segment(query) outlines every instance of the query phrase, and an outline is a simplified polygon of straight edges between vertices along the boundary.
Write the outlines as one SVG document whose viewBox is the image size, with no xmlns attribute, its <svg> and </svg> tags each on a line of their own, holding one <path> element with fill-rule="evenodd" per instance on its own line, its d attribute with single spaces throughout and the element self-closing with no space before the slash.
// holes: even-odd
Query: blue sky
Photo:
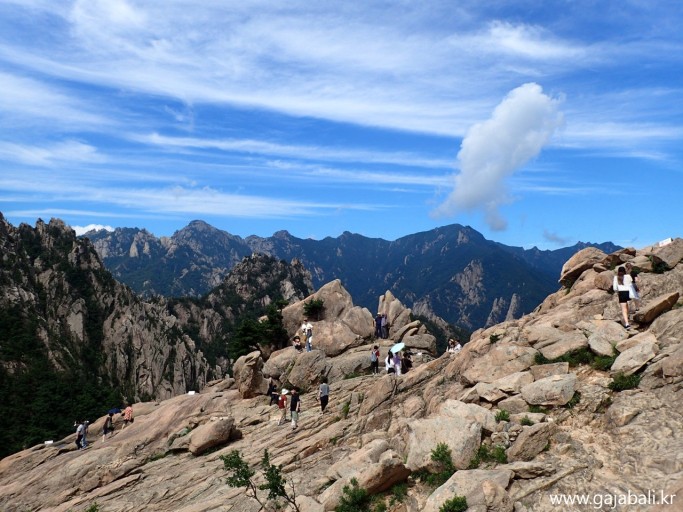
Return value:
<svg viewBox="0 0 683 512">
<path fill-rule="evenodd" d="M 563 1 L 285 2 L 259 1 L 222 2 L 90 0 L 78 1 L 0 0 L 0 210 L 13 225 L 59 217 L 80 232 L 88 225 L 146 228 L 157 236 L 169 235 L 197 218 L 239 236 L 269 236 L 282 228 L 299 237 L 320 239 L 347 231 L 390 240 L 451 223 L 469 225 L 491 239 L 512 245 L 550 249 L 586 240 L 641 247 L 668 237 L 683 236 L 679 205 L 683 191 L 683 3 L 642 1 Z"/>
</svg>

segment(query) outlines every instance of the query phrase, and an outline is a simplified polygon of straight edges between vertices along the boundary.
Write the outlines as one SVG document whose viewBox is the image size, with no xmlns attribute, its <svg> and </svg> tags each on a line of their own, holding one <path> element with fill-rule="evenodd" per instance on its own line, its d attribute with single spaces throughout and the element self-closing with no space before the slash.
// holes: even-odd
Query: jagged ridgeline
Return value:
<svg viewBox="0 0 683 512">
<path fill-rule="evenodd" d="M 194 221 L 169 237 L 158 238 L 144 229 L 118 228 L 112 232 L 101 230 L 87 233 L 106 266 L 116 278 L 144 296 L 202 296 L 220 284 L 229 271 L 245 257 L 254 253 L 263 253 L 288 261 L 298 259 L 312 274 L 312 284 L 316 288 L 339 278 L 357 304 L 372 310 L 376 307 L 378 297 L 388 290 L 410 307 L 416 316 L 441 319 L 470 331 L 530 312 L 549 294 L 557 291 L 557 279 L 564 262 L 579 250 L 590 245 L 609 253 L 619 249 L 613 244 L 582 244 L 552 251 L 507 246 L 487 240 L 472 228 L 455 224 L 389 241 L 346 232 L 336 238 L 329 237 L 319 240 L 297 238 L 283 230 L 267 238 L 252 236 L 243 238 L 215 228 L 202 221 Z"/>
<path fill-rule="evenodd" d="M 289 300 L 305 298 L 311 291 L 311 278 L 300 263 L 290 265 L 271 257 L 253 256 L 236 266 L 223 283 L 202 298 L 165 300 L 162 296 L 143 300 L 128 287 L 116 281 L 102 264 L 94 248 L 87 239 L 80 239 L 61 221 L 53 219 L 47 224 L 39 220 L 34 228 L 25 224 L 13 228 L 0 214 L 0 391 L 3 397 L 0 406 L 3 427 L 0 431 L 0 457 L 48 439 L 58 438 L 72 431 L 74 420 L 100 417 L 109 409 L 125 402 L 167 398 L 196 389 L 230 369 L 229 355 L 238 356 L 265 341 L 277 345 L 287 341 L 279 311 Z M 244 339 L 249 326 L 260 325 L 260 330 L 251 339 Z M 255 319 L 268 314 L 268 321 L 259 324 Z"/>
</svg>

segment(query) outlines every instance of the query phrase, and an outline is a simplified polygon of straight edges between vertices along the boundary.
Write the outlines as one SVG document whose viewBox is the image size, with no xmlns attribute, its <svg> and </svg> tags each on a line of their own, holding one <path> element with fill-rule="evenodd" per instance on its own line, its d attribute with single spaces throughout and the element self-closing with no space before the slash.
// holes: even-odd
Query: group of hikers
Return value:
<svg viewBox="0 0 683 512">
<path fill-rule="evenodd" d="M 129 423 L 134 423 L 133 409 L 129 403 L 122 412 L 119 408 L 111 409 L 106 415 L 102 430 L 102 442 L 105 442 L 107 437 L 112 437 L 114 430 L 115 432 L 114 414 L 121 412 L 120 413 L 123 418 L 123 424 L 122 429 L 126 427 Z M 78 450 L 86 449 L 89 444 L 87 439 L 89 423 L 87 420 L 77 420 L 73 423 L 76 430 L 76 440 L 75 442 Z"/>
<path fill-rule="evenodd" d="M 276 380 L 271 377 L 266 395 L 270 397 L 270 405 L 277 405 L 280 412 L 278 426 L 290 421 L 293 430 L 298 429 L 298 420 L 301 409 L 301 400 L 298 389 L 294 387 L 290 390 L 284 388 L 278 392 L 278 386 Z M 413 365 L 410 350 L 401 350 L 389 351 L 385 360 L 385 372 L 399 375 L 406 373 Z M 300 328 L 300 334 L 296 334 L 292 339 L 292 347 L 299 352 L 303 352 L 305 346 L 307 352 L 312 351 L 312 336 L 313 328 L 308 318 L 304 318 Z M 327 379 L 324 375 L 321 379 L 316 399 L 320 403 L 321 413 L 324 414 L 329 401 L 330 388 Z M 374 376 L 379 374 L 380 348 L 374 344 L 370 352 L 371 372 Z M 374 334 L 379 338 L 384 338 L 388 336 L 386 316 L 378 314 L 376 325 L 380 328 Z M 286 419 L 288 409 L 290 413 L 290 420 Z M 306 341 L 302 343 L 302 337 Z"/>
<path fill-rule="evenodd" d="M 301 399 L 297 388 L 293 387 L 291 391 L 291 397 L 288 401 L 288 396 L 290 391 L 284 388 L 278 393 L 276 380 L 270 378 L 267 394 L 270 398 L 270 405 L 277 404 L 280 414 L 278 426 L 283 424 L 288 421 L 287 418 L 288 402 L 289 406 L 291 425 L 293 430 L 298 429 L 298 424 L 299 414 L 301 410 Z M 329 399 L 330 388 L 326 377 L 322 376 L 316 399 L 320 404 L 322 414 L 324 415 Z"/>
</svg>

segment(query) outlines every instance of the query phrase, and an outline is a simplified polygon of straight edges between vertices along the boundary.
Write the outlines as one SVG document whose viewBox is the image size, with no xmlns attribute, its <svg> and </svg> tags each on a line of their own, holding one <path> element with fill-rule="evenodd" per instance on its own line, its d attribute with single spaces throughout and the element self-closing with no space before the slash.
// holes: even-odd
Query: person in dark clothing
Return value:
<svg viewBox="0 0 683 512">
<path fill-rule="evenodd" d="M 271 377 L 269 380 L 269 384 L 267 394 L 270 398 L 270 405 L 272 405 L 277 404 L 279 397 L 279 393 L 277 392 L 277 388 L 275 380 Z"/>
<path fill-rule="evenodd" d="M 297 388 L 292 388 L 292 395 L 290 401 L 290 412 L 292 427 L 292 429 L 296 429 L 298 426 L 298 420 L 299 414 L 301 407 L 301 403 Z"/>
</svg>

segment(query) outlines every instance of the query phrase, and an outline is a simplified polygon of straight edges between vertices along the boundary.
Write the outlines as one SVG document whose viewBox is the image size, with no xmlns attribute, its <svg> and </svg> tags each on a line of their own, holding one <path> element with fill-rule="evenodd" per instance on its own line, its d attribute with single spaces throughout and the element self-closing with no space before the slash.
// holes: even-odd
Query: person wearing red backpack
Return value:
<svg viewBox="0 0 683 512">
<path fill-rule="evenodd" d="M 286 415 L 287 409 L 287 396 L 288 390 L 283 389 L 278 400 L 278 408 L 281 412 L 281 416 L 278 422 L 278 426 L 282 424 L 287 421 Z"/>
</svg>

